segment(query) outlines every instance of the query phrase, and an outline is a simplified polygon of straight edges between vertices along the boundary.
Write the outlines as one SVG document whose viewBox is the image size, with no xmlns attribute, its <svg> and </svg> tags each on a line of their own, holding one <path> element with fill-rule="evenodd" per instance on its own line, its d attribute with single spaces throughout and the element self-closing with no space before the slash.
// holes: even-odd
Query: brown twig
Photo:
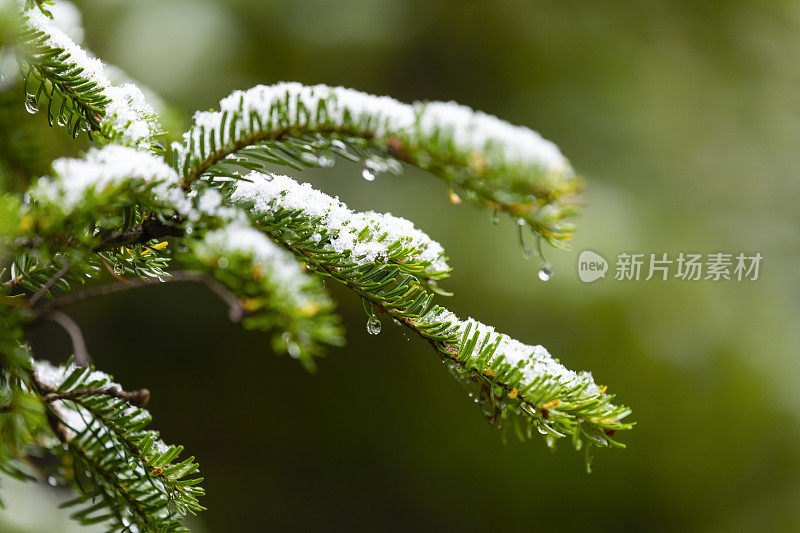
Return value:
<svg viewBox="0 0 800 533">
<path fill-rule="evenodd" d="M 69 261 L 58 270 L 30 299 L 28 305 L 32 306 L 52 288 L 68 271 L 72 265 Z"/>
<path fill-rule="evenodd" d="M 115 232 L 92 250 L 97 252 L 110 249 L 144 243 L 153 239 L 158 239 L 169 236 L 176 237 L 180 237 L 184 235 L 184 231 L 178 224 L 182 221 L 177 217 L 173 217 L 169 223 L 151 215 L 135 226 L 125 231 L 121 231 Z"/>
<path fill-rule="evenodd" d="M 37 318 L 44 317 L 63 307 L 98 296 L 132 289 L 138 287 L 163 283 L 159 280 L 149 279 L 126 279 L 123 281 L 97 286 L 59 298 L 33 309 Z M 245 316 L 246 310 L 239 299 L 221 283 L 211 276 L 206 274 L 195 272 L 178 271 L 170 273 L 170 277 L 164 281 L 169 282 L 202 282 L 228 305 L 228 314 L 231 321 L 238 322 Z"/>
<path fill-rule="evenodd" d="M 81 329 L 73 319 L 64 313 L 54 308 L 48 315 L 48 318 L 57 323 L 67 332 L 71 339 L 73 347 L 75 365 L 79 366 L 87 366 L 91 361 Z"/>
<path fill-rule="evenodd" d="M 48 403 L 60 400 L 73 400 L 77 398 L 89 396 L 106 396 L 118 398 L 132 405 L 139 407 L 144 407 L 149 401 L 150 397 L 150 393 L 149 389 L 145 388 L 133 391 L 126 391 L 122 390 L 117 387 L 101 387 L 80 389 L 76 389 L 68 391 L 59 391 L 45 392 L 53 389 L 39 386 L 44 394 L 43 400 Z"/>
</svg>

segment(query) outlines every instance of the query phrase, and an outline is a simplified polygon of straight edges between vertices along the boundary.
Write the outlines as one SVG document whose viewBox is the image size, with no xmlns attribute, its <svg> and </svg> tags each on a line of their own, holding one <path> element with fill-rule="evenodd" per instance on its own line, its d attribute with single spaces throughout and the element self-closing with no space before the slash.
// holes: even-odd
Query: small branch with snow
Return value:
<svg viewBox="0 0 800 533">
<path fill-rule="evenodd" d="M 144 388 L 134 391 L 123 391 L 116 387 L 103 387 L 97 388 L 77 389 L 60 392 L 50 390 L 46 387 L 40 386 L 41 392 L 44 393 L 43 400 L 48 403 L 63 400 L 73 400 L 81 397 L 98 396 L 108 396 L 123 400 L 132 405 L 140 407 L 146 406 L 150 398 L 150 393 L 149 389 Z"/>
</svg>

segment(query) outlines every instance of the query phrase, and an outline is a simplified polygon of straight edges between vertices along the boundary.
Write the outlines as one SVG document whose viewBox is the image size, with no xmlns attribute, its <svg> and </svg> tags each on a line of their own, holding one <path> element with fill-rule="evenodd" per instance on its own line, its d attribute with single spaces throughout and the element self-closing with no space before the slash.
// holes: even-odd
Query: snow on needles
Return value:
<svg viewBox="0 0 800 533">
<path fill-rule="evenodd" d="M 530 384 L 537 378 L 544 377 L 552 379 L 566 387 L 575 387 L 581 385 L 587 385 L 584 395 L 591 396 L 600 394 L 600 390 L 594 382 L 592 375 L 586 372 L 577 373 L 568 369 L 553 358 L 543 346 L 539 345 L 531 346 L 518 341 L 507 335 L 498 332 L 491 326 L 482 323 L 471 317 L 465 320 L 460 320 L 455 314 L 442 308 L 438 309 L 426 318 L 427 322 L 449 322 L 458 329 L 458 334 L 463 336 L 469 327 L 469 339 L 478 332 L 479 344 L 485 340 L 491 343 L 500 342 L 490 363 L 501 358 L 504 362 L 520 369 L 523 375 L 523 383 Z"/>
<path fill-rule="evenodd" d="M 509 164 L 531 165 L 557 175 L 569 170 L 569 164 L 556 145 L 529 128 L 512 125 L 497 118 L 451 102 L 420 102 L 410 105 L 385 96 L 375 96 L 347 88 L 322 85 L 310 86 L 285 82 L 270 86 L 258 85 L 246 91 L 235 91 L 220 102 L 220 111 L 196 112 L 194 127 L 184 135 L 184 144 L 175 143 L 173 147 L 178 153 L 179 164 L 183 165 L 187 157 L 201 158 L 217 149 L 210 140 L 225 145 L 255 130 L 278 132 L 293 128 L 325 126 L 346 134 L 363 135 L 385 140 L 395 137 L 408 140 L 411 145 L 428 145 L 450 138 L 457 149 L 469 154 L 477 151 L 486 154 L 488 164 L 501 166 Z"/>
<path fill-rule="evenodd" d="M 294 304 L 300 307 L 310 302 L 304 290 L 309 281 L 299 264 L 290 253 L 282 249 L 262 233 L 240 221 L 234 221 L 219 229 L 207 232 L 196 248 L 197 257 L 206 261 L 216 261 L 218 257 L 224 257 L 237 254 L 247 257 L 256 265 L 264 269 L 263 277 L 273 285 L 274 290 L 292 299 Z"/>
<path fill-rule="evenodd" d="M 91 148 L 83 159 L 63 158 L 54 161 L 53 168 L 56 177 L 43 177 L 31 188 L 30 195 L 34 200 L 56 206 L 64 213 L 71 212 L 80 206 L 90 191 L 98 193 L 129 180 L 141 179 L 149 183 L 157 183 L 154 193 L 166 196 L 171 194 L 170 186 L 177 184 L 179 179 L 174 170 L 153 154 L 133 148 L 117 145 L 108 145 L 101 149 Z"/>
<path fill-rule="evenodd" d="M 55 390 L 79 367 L 73 364 L 62 366 L 57 366 L 53 365 L 47 361 L 33 361 L 33 366 L 37 381 L 41 384 L 51 389 Z M 87 382 L 102 382 L 102 385 L 118 391 L 122 390 L 119 385 L 111 382 L 111 377 L 107 374 L 103 372 L 94 370 L 84 381 Z"/>
<path fill-rule="evenodd" d="M 136 85 L 129 83 L 117 87 L 111 83 L 100 60 L 91 56 L 77 44 L 49 18 L 36 7 L 25 12 L 24 16 L 31 28 L 42 32 L 48 36 L 47 43 L 50 47 L 63 49 L 70 56 L 68 60 L 82 70 L 80 75 L 97 84 L 109 100 L 105 110 L 104 124 L 110 125 L 114 132 L 120 135 L 125 144 L 148 146 L 150 138 L 159 132 L 160 128 L 154 110 L 146 101 L 142 92 Z"/>
<path fill-rule="evenodd" d="M 67 435 L 71 438 L 91 427 L 94 433 L 100 435 L 106 435 L 109 431 L 107 427 L 94 418 L 90 411 L 71 401 L 57 400 L 49 404 L 66 426 Z M 36 381 L 42 386 L 56 391 L 74 371 L 82 368 L 73 364 L 56 366 L 47 361 L 32 360 L 31 361 Z M 93 370 L 88 375 L 82 378 L 81 382 L 120 393 L 123 390 L 121 386 L 113 381 L 111 376 L 101 371 Z M 157 432 L 149 431 L 144 431 L 154 437 L 154 441 L 149 453 L 165 453 L 169 448 L 158 436 Z M 139 407 L 128 406 L 126 411 L 140 419 L 150 418 L 148 410 Z M 136 470 L 141 472 L 141 466 L 137 466 Z"/>
<path fill-rule="evenodd" d="M 415 250 L 411 258 L 429 263 L 426 271 L 435 272 L 450 270 L 445 260 L 443 247 L 407 220 L 393 215 L 373 212 L 354 212 L 339 200 L 317 190 L 307 183 L 301 184 L 286 176 L 278 175 L 269 175 L 253 172 L 239 181 L 231 199 L 238 202 L 251 202 L 255 213 L 273 213 L 281 209 L 303 211 L 303 216 L 313 219 L 319 218 L 319 226 L 328 234 L 323 236 L 320 231 L 315 235 L 317 242 L 329 239 L 325 246 L 339 253 L 350 251 L 353 259 L 362 264 L 387 258 L 390 245 L 400 242 L 403 248 Z M 369 238 L 359 236 L 365 228 L 369 228 Z"/>
</svg>

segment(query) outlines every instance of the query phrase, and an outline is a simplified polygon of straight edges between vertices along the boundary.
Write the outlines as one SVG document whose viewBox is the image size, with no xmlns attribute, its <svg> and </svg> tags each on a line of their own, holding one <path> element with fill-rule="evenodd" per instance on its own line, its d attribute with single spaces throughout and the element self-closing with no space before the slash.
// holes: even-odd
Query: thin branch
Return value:
<svg viewBox="0 0 800 533">
<path fill-rule="evenodd" d="M 71 339 L 73 347 L 75 364 L 78 366 L 87 366 L 91 361 L 81 329 L 75 321 L 63 312 L 55 310 L 49 313 L 48 318 L 57 323 L 67 332 Z"/>
<path fill-rule="evenodd" d="M 181 221 L 179 217 L 173 217 L 169 223 L 165 222 L 158 218 L 151 215 L 139 224 L 128 230 L 114 233 L 92 250 L 97 252 L 118 247 L 144 243 L 150 240 L 169 236 L 180 237 L 184 235 L 183 229 L 178 225 Z"/>
<path fill-rule="evenodd" d="M 89 396 L 108 396 L 117 398 L 137 407 L 143 407 L 149 402 L 150 396 L 150 389 L 144 388 L 134 391 L 126 391 L 122 390 L 117 387 L 99 387 L 95 388 L 78 389 L 67 391 L 54 391 L 46 393 L 43 397 L 43 400 L 48 403 L 60 400 L 73 400 L 77 398 Z M 49 388 L 40 386 L 42 392 L 46 392 Z"/>
<path fill-rule="evenodd" d="M 58 271 L 34 294 L 29 301 L 29 306 L 33 306 L 39 299 L 49 292 L 49 291 L 68 271 L 73 264 L 69 261 Z"/>
<path fill-rule="evenodd" d="M 178 271 L 170 273 L 170 277 L 163 281 L 152 279 L 133 279 L 97 286 L 56 299 L 34 309 L 37 318 L 44 317 L 66 306 L 102 295 L 120 292 L 143 286 L 154 285 L 166 282 L 202 282 L 227 304 L 229 319 L 234 322 L 238 322 L 246 315 L 246 310 L 239 299 L 221 283 L 209 275 L 197 272 Z"/>
</svg>

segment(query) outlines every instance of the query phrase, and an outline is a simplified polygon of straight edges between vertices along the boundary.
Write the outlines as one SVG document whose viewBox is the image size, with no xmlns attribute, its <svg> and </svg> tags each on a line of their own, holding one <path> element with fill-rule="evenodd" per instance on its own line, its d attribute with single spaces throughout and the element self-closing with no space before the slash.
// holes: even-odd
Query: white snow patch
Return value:
<svg viewBox="0 0 800 533">
<path fill-rule="evenodd" d="M 162 195 L 175 201 L 179 200 L 180 190 L 169 188 L 179 182 L 179 178 L 175 171 L 152 153 L 118 145 L 109 145 L 101 149 L 91 148 L 83 159 L 65 158 L 58 159 L 53 163 L 54 177 L 44 177 L 38 180 L 30 192 L 31 197 L 41 202 L 57 206 L 65 213 L 70 213 L 81 205 L 89 191 L 99 192 L 132 179 L 141 179 L 151 183 L 158 183 L 154 190 L 157 195 Z"/>
<path fill-rule="evenodd" d="M 296 305 L 301 306 L 308 303 L 308 298 L 302 289 L 308 281 L 300 266 L 290 253 L 284 250 L 259 231 L 239 221 L 233 221 L 223 228 L 207 232 L 202 242 L 198 244 L 196 251 L 198 257 L 206 261 L 237 254 L 250 258 L 254 264 L 264 269 L 263 276 L 274 286 L 275 290 L 294 300 Z"/>
<path fill-rule="evenodd" d="M 542 345 L 527 345 L 505 334 L 498 332 L 491 326 L 482 323 L 471 317 L 465 320 L 461 320 L 451 312 L 439 307 L 436 313 L 426 318 L 427 322 L 449 322 L 458 328 L 458 334 L 462 336 L 469 326 L 469 339 L 479 332 L 479 344 L 486 339 L 491 343 L 499 343 L 491 362 L 495 362 L 501 359 L 506 363 L 519 368 L 523 375 L 523 383 L 528 384 L 540 377 L 545 377 L 556 380 L 564 386 L 571 387 L 584 384 L 588 385 L 584 393 L 587 396 L 600 394 L 600 390 L 594 382 L 591 374 L 586 372 L 577 373 L 569 369 L 554 359 Z"/>
<path fill-rule="evenodd" d="M 81 75 L 101 87 L 104 95 L 110 99 L 103 122 L 111 125 L 114 130 L 122 135 L 122 141 L 134 145 L 149 146 L 149 139 L 160 131 L 154 110 L 145 100 L 141 91 L 134 84 L 125 84 L 119 87 L 111 83 L 100 60 L 91 56 L 79 46 L 56 23 L 34 7 L 23 14 L 31 27 L 46 34 L 48 45 L 54 48 L 60 48 L 70 55 L 70 61 L 83 70 Z"/>
<path fill-rule="evenodd" d="M 493 155 L 499 154 L 499 160 L 490 163 L 517 163 L 538 166 L 549 172 L 560 173 L 569 169 L 569 164 L 555 144 L 542 138 L 538 133 L 525 127 L 514 126 L 497 118 L 451 102 L 441 102 L 405 104 L 387 96 L 375 96 L 351 89 L 323 85 L 307 86 L 297 83 L 282 82 L 271 86 L 258 85 L 246 91 L 236 91 L 221 101 L 219 111 L 199 112 L 194 115 L 195 125 L 184 137 L 183 144 L 174 142 L 181 164 L 189 157 L 209 156 L 213 148 L 210 142 L 212 132 L 217 143 L 228 144 L 246 131 L 250 131 L 254 118 L 259 124 L 257 129 L 278 132 L 285 128 L 326 125 L 334 128 L 346 126 L 355 133 L 369 135 L 383 140 L 396 136 L 409 139 L 412 143 L 424 141 L 437 132 L 452 136 L 456 148 L 470 153 L 478 151 Z M 287 112 L 284 117 L 276 112 L 277 104 L 285 104 Z M 324 113 L 320 112 L 324 103 Z"/>
<path fill-rule="evenodd" d="M 280 209 L 302 210 L 307 217 L 320 219 L 320 229 L 325 229 L 331 238 L 326 247 L 340 253 L 350 251 L 353 259 L 362 264 L 387 258 L 389 246 L 400 241 L 404 247 L 418 250 L 411 256 L 418 260 L 429 262 L 428 271 L 436 272 L 450 269 L 444 259 L 444 248 L 407 220 L 393 215 L 373 212 L 353 212 L 342 202 L 315 189 L 308 183 L 301 184 L 286 176 L 278 175 L 269 175 L 253 172 L 239 181 L 231 199 L 235 201 L 247 201 L 254 202 L 253 210 L 258 213 L 274 212 Z M 369 228 L 370 235 L 368 239 L 360 240 L 359 235 L 365 228 Z"/>
</svg>

